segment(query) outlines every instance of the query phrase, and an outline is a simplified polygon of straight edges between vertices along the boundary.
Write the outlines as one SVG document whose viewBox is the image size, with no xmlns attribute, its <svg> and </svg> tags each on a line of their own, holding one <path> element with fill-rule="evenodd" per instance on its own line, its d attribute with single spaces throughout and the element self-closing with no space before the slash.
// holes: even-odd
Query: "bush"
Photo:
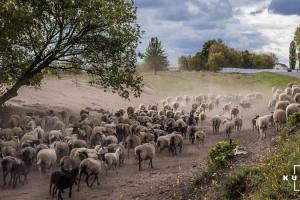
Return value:
<svg viewBox="0 0 300 200">
<path fill-rule="evenodd" d="M 293 114 L 289 116 L 288 121 L 291 126 L 294 126 L 300 122 L 300 112 L 295 112 L 297 113 L 293 113 Z"/>
<path fill-rule="evenodd" d="M 225 141 L 219 141 L 214 147 L 209 150 L 209 155 L 213 166 L 208 166 L 211 168 L 221 169 L 226 167 L 227 165 L 228 167 L 229 159 L 231 158 L 235 155 L 233 153 L 233 149 L 235 149 L 238 144 L 230 144 L 229 142 Z"/>
<path fill-rule="evenodd" d="M 240 198 L 242 193 L 245 191 L 246 187 L 246 175 L 243 173 L 241 173 L 236 175 L 230 176 L 225 180 L 224 185 L 223 193 L 225 199 L 238 199 Z"/>
</svg>

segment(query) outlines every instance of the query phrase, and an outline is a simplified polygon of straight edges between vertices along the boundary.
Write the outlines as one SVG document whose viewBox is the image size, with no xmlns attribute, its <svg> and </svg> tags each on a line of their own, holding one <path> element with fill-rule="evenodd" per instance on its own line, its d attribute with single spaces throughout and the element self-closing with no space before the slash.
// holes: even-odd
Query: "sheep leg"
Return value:
<svg viewBox="0 0 300 200">
<path fill-rule="evenodd" d="M 73 197 L 72 196 L 72 186 L 71 184 L 69 191 L 69 198 Z"/>
<path fill-rule="evenodd" d="M 49 192 L 50 197 L 51 196 L 52 186 L 54 184 L 50 183 Z"/>
<path fill-rule="evenodd" d="M 149 163 L 151 168 L 153 168 L 152 158 L 150 158 L 150 163 Z"/>
<path fill-rule="evenodd" d="M 6 178 L 8 174 L 8 172 L 3 170 L 3 187 L 6 186 Z"/>
<path fill-rule="evenodd" d="M 57 192 L 57 186 L 55 184 L 53 187 L 52 193 L 52 197 L 53 199 L 56 194 Z"/>
<path fill-rule="evenodd" d="M 82 173 L 80 170 L 78 183 L 77 191 L 79 192 L 80 188 L 80 184 Z"/>
</svg>

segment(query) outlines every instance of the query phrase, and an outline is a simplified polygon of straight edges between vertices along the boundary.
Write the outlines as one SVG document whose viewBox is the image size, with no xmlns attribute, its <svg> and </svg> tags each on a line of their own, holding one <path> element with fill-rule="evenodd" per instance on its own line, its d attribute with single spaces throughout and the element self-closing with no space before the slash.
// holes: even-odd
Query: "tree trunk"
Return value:
<svg viewBox="0 0 300 200">
<path fill-rule="evenodd" d="M 9 89 L 0 97 L 0 107 L 7 101 L 12 98 L 17 96 L 18 95 L 18 91 L 22 86 L 27 84 L 30 79 L 30 78 L 34 76 L 33 74 L 31 77 L 29 76 L 24 75 L 21 79 L 20 79 Z"/>
</svg>

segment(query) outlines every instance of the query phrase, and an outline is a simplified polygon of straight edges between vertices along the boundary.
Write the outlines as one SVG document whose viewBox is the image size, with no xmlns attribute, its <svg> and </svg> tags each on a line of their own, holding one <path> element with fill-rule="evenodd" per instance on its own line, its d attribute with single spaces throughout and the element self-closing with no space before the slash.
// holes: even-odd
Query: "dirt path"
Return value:
<svg viewBox="0 0 300 200">
<path fill-rule="evenodd" d="M 192 145 L 185 141 L 183 152 L 176 156 L 169 156 L 167 152 L 157 155 L 154 161 L 154 169 L 149 169 L 146 162 L 143 166 L 143 171 L 139 172 L 136 161 L 132 157 L 126 160 L 124 166 L 115 171 L 109 171 L 108 176 L 103 176 L 100 186 L 95 186 L 91 189 L 86 187 L 84 183 L 81 184 L 81 191 L 78 193 L 74 188 L 72 200 L 97 199 L 113 200 L 120 199 L 124 199 L 128 200 L 133 199 L 172 199 L 172 188 L 179 186 L 182 181 L 186 181 L 191 178 L 200 173 L 207 163 L 207 155 L 209 148 L 213 146 L 217 142 L 224 139 L 224 134 L 219 135 L 209 135 L 207 140 L 203 146 Z M 34 168 L 29 177 L 29 184 L 22 186 L 18 186 L 17 189 L 0 189 L 0 199 L 9 200 L 27 200 L 50 199 L 49 194 L 49 180 L 45 177 L 40 177 Z M 260 150 L 268 147 L 272 134 L 269 132 L 266 140 L 262 142 L 257 141 L 257 133 L 254 133 L 252 130 L 246 129 L 239 134 L 234 132 L 233 139 L 240 141 L 241 145 L 245 147 L 251 153 L 259 155 Z M 249 127 L 249 123 L 245 126 Z M 65 191 L 65 196 L 68 194 Z"/>
<path fill-rule="evenodd" d="M 219 141 L 224 139 L 225 136 L 223 131 L 218 135 L 211 135 L 211 127 L 208 119 L 204 126 L 208 136 L 204 146 L 192 145 L 186 140 L 182 152 L 176 156 L 169 156 L 167 152 L 157 155 L 153 162 L 154 169 L 149 169 L 146 162 L 143 166 L 143 171 L 139 172 L 136 161 L 132 158 L 125 160 L 125 165 L 116 171 L 109 171 L 109 175 L 101 177 L 101 186 L 94 185 L 92 189 L 86 187 L 82 181 L 81 191 L 78 193 L 74 187 L 72 200 L 83 200 L 87 199 L 112 200 L 125 199 L 123 200 L 142 199 L 155 200 L 174 199 L 173 193 L 178 187 L 182 187 L 182 183 L 189 184 L 193 177 L 197 176 L 206 167 L 207 163 L 208 150 Z M 35 90 L 31 88 L 24 88 L 20 91 L 20 95 L 10 101 L 11 104 L 22 107 L 40 109 L 67 108 L 76 112 L 87 106 L 91 106 L 94 108 L 102 108 L 112 110 L 131 105 L 136 106 L 140 103 L 151 104 L 158 102 L 164 97 L 156 94 L 156 91 L 147 91 L 141 98 L 128 102 L 113 94 L 105 93 L 99 89 L 89 87 L 86 82 L 80 81 L 80 87 L 74 87 L 74 83 L 70 80 L 48 80 L 43 82 L 41 90 Z M 49 180 L 45 177 L 40 177 L 35 167 L 29 175 L 29 183 L 23 186 L 19 185 L 16 189 L 6 188 L 0 188 L 0 200 L 37 200 L 52 199 L 49 195 Z M 232 137 L 235 140 L 239 140 L 242 146 L 246 147 L 246 150 L 256 155 L 259 160 L 261 149 L 267 149 L 270 142 L 272 129 L 269 131 L 267 139 L 262 142 L 258 142 L 258 135 L 252 131 L 250 122 L 253 116 L 257 114 L 264 114 L 269 112 L 266 109 L 266 103 L 261 103 L 250 110 L 242 111 L 240 114 L 244 120 L 243 130 L 240 134 L 234 133 Z M 211 117 L 221 111 L 221 107 L 219 110 L 208 115 Z M 2 186 L 2 170 L 0 170 L 0 183 Z M 64 197 L 68 200 L 66 191 Z"/>
</svg>

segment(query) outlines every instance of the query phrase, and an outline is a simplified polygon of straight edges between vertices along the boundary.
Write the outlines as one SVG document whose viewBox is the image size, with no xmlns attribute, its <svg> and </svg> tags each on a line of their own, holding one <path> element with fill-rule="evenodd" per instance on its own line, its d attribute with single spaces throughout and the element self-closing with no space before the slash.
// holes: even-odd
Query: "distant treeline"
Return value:
<svg viewBox="0 0 300 200">
<path fill-rule="evenodd" d="M 273 68 L 273 67 L 277 61 L 276 55 L 272 54 L 269 55 L 265 54 L 258 54 L 251 52 L 247 51 L 240 51 L 230 47 L 223 43 L 222 40 L 210 40 L 205 42 L 201 51 L 196 53 L 195 55 L 181 56 L 178 61 L 179 67 L 182 70 L 197 70 L 195 71 L 204 70 L 216 71 L 224 67 L 247 68 L 268 69 Z"/>
</svg>

